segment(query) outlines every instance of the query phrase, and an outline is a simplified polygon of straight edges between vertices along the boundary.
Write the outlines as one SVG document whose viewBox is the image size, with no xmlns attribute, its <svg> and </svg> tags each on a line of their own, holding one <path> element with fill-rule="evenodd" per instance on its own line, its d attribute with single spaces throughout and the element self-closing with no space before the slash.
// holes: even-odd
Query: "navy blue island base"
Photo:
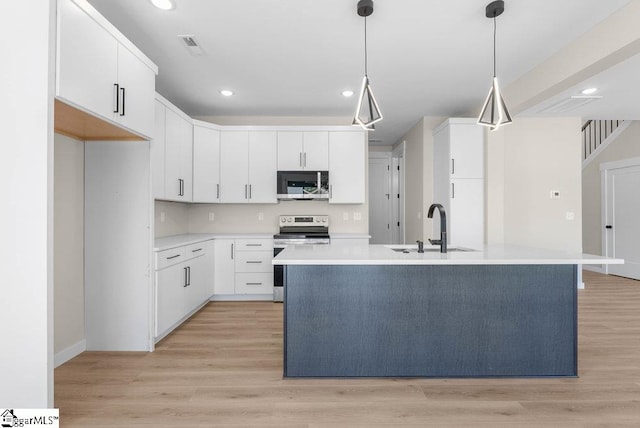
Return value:
<svg viewBox="0 0 640 428">
<path fill-rule="evenodd" d="M 284 329 L 284 377 L 577 377 L 577 265 L 285 265 Z"/>
</svg>

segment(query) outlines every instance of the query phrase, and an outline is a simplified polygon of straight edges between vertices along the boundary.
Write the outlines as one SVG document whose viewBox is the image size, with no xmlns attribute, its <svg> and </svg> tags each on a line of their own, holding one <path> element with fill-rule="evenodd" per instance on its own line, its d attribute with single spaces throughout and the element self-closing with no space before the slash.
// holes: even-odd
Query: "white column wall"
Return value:
<svg viewBox="0 0 640 428">
<path fill-rule="evenodd" d="M 0 16 L 0 53 L 2 60 L 0 79 L 3 83 L 3 92 L 0 110 L 2 137 L 0 144 L 0 182 L 2 186 L 2 208 L 0 212 L 0 273 L 1 283 L 0 336 L 2 344 L 0 355 L 0 405 L 9 408 L 44 408 L 53 404 L 53 215 L 53 117 L 55 1 L 25 0 L 4 3 Z"/>
</svg>

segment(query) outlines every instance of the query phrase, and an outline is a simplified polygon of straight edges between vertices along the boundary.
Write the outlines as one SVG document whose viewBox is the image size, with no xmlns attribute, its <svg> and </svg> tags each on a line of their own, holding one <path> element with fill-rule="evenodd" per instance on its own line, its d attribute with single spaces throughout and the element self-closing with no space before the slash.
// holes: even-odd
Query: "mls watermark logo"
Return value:
<svg viewBox="0 0 640 428">
<path fill-rule="evenodd" d="M 59 409 L 5 409 L 0 415 L 0 427 L 5 428 L 40 426 L 45 426 L 55 428 L 59 427 Z"/>
</svg>

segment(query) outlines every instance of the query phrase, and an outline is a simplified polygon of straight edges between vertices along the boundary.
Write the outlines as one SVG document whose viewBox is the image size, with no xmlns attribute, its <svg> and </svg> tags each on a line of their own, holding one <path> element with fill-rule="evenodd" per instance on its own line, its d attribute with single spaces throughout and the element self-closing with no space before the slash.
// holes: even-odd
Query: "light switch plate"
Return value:
<svg viewBox="0 0 640 428">
<path fill-rule="evenodd" d="M 263 221 L 264 219 L 264 214 L 263 212 L 259 212 L 258 215 L 258 219 L 259 221 Z"/>
<path fill-rule="evenodd" d="M 208 217 L 210 222 L 213 222 L 215 220 L 215 216 L 214 212 L 209 212 L 209 213 Z"/>
<path fill-rule="evenodd" d="M 348 221 L 349 219 L 349 213 L 347 212 L 343 212 L 343 219 L 344 221 Z"/>
<path fill-rule="evenodd" d="M 573 212 L 566 212 L 566 220 L 571 221 L 575 220 L 575 213 Z"/>
<path fill-rule="evenodd" d="M 356 221 L 360 221 L 362 220 L 362 216 L 360 212 L 354 212 L 353 215 L 353 219 Z"/>
<path fill-rule="evenodd" d="M 164 211 L 161 211 L 160 214 L 160 222 L 163 223 L 164 223 L 166 219 L 166 215 Z"/>
</svg>

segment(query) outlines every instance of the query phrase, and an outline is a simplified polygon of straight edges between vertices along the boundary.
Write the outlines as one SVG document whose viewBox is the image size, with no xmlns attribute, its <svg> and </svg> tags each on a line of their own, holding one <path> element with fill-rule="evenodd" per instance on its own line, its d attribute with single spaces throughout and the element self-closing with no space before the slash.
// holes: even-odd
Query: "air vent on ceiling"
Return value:
<svg viewBox="0 0 640 428">
<path fill-rule="evenodd" d="M 187 49 L 192 55 L 196 56 L 200 56 L 204 55 L 204 52 L 198 43 L 193 35 L 177 35 L 183 42 Z"/>
<path fill-rule="evenodd" d="M 603 98 L 602 96 L 584 96 L 576 95 L 566 99 L 563 99 L 538 111 L 538 113 L 563 113 L 571 111 L 595 101 L 597 101 Z"/>
</svg>

